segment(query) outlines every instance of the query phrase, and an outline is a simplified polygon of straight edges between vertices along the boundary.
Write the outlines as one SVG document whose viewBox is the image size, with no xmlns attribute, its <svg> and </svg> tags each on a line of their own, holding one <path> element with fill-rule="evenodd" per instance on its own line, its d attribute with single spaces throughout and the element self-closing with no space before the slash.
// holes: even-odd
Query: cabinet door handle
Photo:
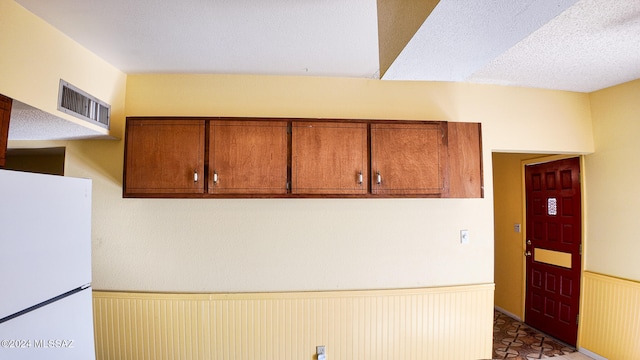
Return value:
<svg viewBox="0 0 640 360">
<path fill-rule="evenodd" d="M 214 184 L 217 184 L 218 182 L 218 175 L 217 171 L 214 171 L 213 176 L 213 180 Z"/>
<path fill-rule="evenodd" d="M 377 173 L 377 184 L 380 185 L 381 183 L 381 175 L 379 171 Z"/>
<path fill-rule="evenodd" d="M 360 171 L 358 177 L 358 184 L 362 184 L 363 182 L 363 176 L 362 171 Z"/>
<path fill-rule="evenodd" d="M 194 169 L 193 179 L 194 177 L 194 182 L 198 182 L 198 173 L 197 169 L 195 171 Z"/>
</svg>

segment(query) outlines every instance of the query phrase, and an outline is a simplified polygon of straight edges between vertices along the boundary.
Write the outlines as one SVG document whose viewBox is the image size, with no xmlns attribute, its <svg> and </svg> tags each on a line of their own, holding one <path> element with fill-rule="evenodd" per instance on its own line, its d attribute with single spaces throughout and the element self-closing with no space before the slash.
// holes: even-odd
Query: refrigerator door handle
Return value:
<svg viewBox="0 0 640 360">
<path fill-rule="evenodd" d="M 13 314 L 7 316 L 0 319 L 0 324 L 8 321 L 43 307 L 50 304 L 86 289 L 92 285 L 90 284 L 86 284 L 82 286 L 59 295 L 50 299 L 44 301 L 40 303 L 24 309 Z"/>
</svg>

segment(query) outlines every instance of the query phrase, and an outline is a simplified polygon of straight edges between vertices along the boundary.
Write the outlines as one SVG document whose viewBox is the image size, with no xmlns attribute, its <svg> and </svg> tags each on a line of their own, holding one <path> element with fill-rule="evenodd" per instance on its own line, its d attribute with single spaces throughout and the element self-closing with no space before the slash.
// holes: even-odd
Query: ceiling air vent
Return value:
<svg viewBox="0 0 640 360">
<path fill-rule="evenodd" d="M 109 130 L 110 116 L 110 105 L 94 97 L 72 85 L 63 80 L 60 80 L 59 94 L 58 99 L 58 110 L 68 114 L 95 124 L 105 128 Z"/>
</svg>

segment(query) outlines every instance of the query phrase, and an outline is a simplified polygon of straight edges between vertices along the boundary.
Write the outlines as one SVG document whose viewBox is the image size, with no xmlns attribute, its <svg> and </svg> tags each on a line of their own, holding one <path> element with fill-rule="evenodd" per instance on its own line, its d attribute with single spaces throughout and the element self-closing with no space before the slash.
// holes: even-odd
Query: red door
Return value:
<svg viewBox="0 0 640 360">
<path fill-rule="evenodd" d="M 581 197 L 579 175 L 580 171 L 579 158 L 573 158 L 525 167 L 527 239 L 526 254 L 526 274 L 527 278 L 525 308 L 525 322 L 531 326 L 575 347 L 577 337 L 581 266 Z"/>
</svg>

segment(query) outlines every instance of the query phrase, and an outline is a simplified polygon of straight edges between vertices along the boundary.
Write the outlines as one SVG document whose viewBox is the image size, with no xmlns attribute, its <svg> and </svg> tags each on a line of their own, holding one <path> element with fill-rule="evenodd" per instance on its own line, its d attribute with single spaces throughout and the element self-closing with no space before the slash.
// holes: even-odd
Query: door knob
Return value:
<svg viewBox="0 0 640 360">
<path fill-rule="evenodd" d="M 524 256 L 529 257 L 531 256 L 531 251 L 525 251 L 524 254 Z"/>
<path fill-rule="evenodd" d="M 528 240 L 527 241 L 527 245 L 531 245 L 532 243 L 530 239 Z"/>
</svg>

